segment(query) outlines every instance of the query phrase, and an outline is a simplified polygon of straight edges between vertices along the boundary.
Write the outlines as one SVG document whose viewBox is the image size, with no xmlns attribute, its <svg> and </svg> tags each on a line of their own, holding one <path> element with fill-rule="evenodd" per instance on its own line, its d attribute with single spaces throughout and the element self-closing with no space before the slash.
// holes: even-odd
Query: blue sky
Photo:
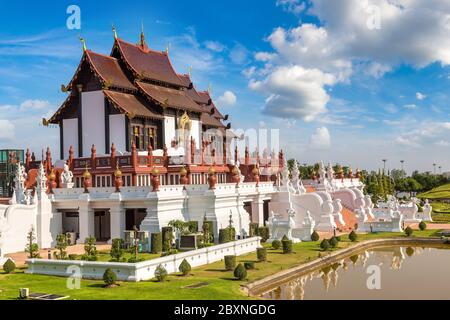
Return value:
<svg viewBox="0 0 450 320">
<path fill-rule="evenodd" d="M 214 96 L 223 111 L 230 114 L 234 128 L 280 128 L 281 146 L 290 157 L 296 157 L 301 163 L 323 161 L 339 162 L 362 168 L 377 169 L 385 157 L 390 168 L 398 168 L 401 160 L 406 160 L 408 170 L 432 170 L 432 163 L 440 165 L 443 171 L 450 170 L 450 133 L 448 88 L 450 84 L 450 25 L 446 17 L 450 12 L 450 1 L 388 0 L 346 0 L 338 1 L 322 0 L 200 1 L 129 1 L 125 6 L 123 1 L 46 1 L 45 5 L 34 3 L 11 2 L 0 14 L 0 147 L 30 147 L 39 154 L 42 147 L 51 146 L 57 155 L 59 130 L 40 126 L 40 119 L 51 114 L 65 98 L 59 85 L 68 83 L 82 56 L 81 46 L 78 37 L 83 35 L 89 48 L 108 55 L 113 43 L 111 24 L 115 25 L 120 37 L 131 42 L 137 42 L 143 21 L 148 44 L 154 49 L 163 50 L 170 44 L 170 56 L 178 72 L 186 73 L 190 65 L 196 86 L 204 90 L 211 84 Z M 67 30 L 67 7 L 74 4 L 81 8 L 81 30 Z"/>
</svg>

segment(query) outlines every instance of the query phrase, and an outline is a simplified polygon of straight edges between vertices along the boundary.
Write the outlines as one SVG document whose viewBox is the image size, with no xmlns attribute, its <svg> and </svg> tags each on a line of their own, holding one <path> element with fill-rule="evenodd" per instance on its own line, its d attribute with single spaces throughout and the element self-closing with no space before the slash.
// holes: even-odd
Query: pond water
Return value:
<svg viewBox="0 0 450 320">
<path fill-rule="evenodd" d="M 379 300 L 384 299 L 388 300 L 397 299 L 413 300 L 420 299 L 450 299 L 450 250 L 431 248 L 415 248 L 395 247 L 391 248 L 376 249 L 356 255 L 324 268 L 301 276 L 270 291 L 263 294 L 261 298 L 275 300 Z"/>
</svg>

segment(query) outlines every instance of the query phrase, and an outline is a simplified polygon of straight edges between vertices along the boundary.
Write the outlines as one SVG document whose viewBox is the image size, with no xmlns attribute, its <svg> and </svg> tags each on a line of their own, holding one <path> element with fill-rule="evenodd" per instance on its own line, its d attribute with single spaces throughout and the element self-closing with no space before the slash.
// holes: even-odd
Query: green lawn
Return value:
<svg viewBox="0 0 450 320">
<path fill-rule="evenodd" d="M 431 204 L 433 208 L 432 217 L 434 222 L 437 223 L 450 223 L 450 204 L 448 204 L 440 202 L 432 202 Z"/>
<path fill-rule="evenodd" d="M 434 200 L 445 199 L 450 199 L 450 184 L 448 184 L 439 187 L 427 192 L 418 195 L 419 198 L 424 199 Z"/>
<path fill-rule="evenodd" d="M 101 251 L 99 252 L 98 253 L 98 260 L 96 261 L 103 262 L 109 262 L 112 258 L 109 252 L 110 251 Z M 138 257 L 140 258 L 138 259 L 150 260 L 158 258 L 162 257 L 161 256 L 161 254 L 140 253 Z M 129 252 L 125 252 L 123 257 L 127 262 L 130 258 L 134 257 L 134 253 Z M 75 260 L 81 260 L 82 255 L 77 255 Z"/>
<path fill-rule="evenodd" d="M 70 290 L 66 288 L 66 279 L 50 276 L 28 275 L 23 273 L 24 270 L 20 270 L 15 274 L 7 275 L 0 272 L 0 299 L 15 299 L 18 295 L 18 289 L 24 287 L 30 288 L 31 292 L 60 294 L 70 296 L 70 299 L 97 300 L 109 299 L 124 300 L 128 299 L 137 300 L 141 299 L 152 300 L 164 299 L 175 300 L 214 300 L 237 299 L 248 299 L 240 290 L 240 285 L 244 283 L 233 279 L 232 272 L 224 271 L 223 261 L 194 269 L 191 277 L 183 277 L 176 275 L 169 276 L 168 281 L 161 283 L 151 281 L 138 283 L 120 283 L 119 287 L 108 289 L 103 288 L 103 281 L 82 280 L 80 290 Z M 268 249 L 268 262 L 256 264 L 257 270 L 248 271 L 248 282 L 260 279 L 284 269 L 293 267 L 317 258 L 320 252 L 318 242 L 306 242 L 293 245 L 294 253 L 284 256 L 280 250 Z M 402 233 L 380 233 L 376 234 L 359 235 L 359 241 L 381 238 L 404 237 Z M 416 231 L 414 237 L 431 237 L 436 235 L 436 231 L 426 231 L 422 232 Z M 256 254 L 255 253 L 237 258 L 239 262 L 256 261 Z M 342 236 L 343 240 L 339 245 L 340 250 L 351 245 L 346 236 Z M 207 286 L 196 289 L 190 289 L 185 286 L 198 284 L 206 281 Z"/>
</svg>

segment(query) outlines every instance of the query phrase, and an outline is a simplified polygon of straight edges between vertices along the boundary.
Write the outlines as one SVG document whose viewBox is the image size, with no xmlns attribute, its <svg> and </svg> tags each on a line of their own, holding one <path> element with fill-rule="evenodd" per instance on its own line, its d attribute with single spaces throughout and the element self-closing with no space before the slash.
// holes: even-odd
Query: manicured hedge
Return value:
<svg viewBox="0 0 450 320">
<path fill-rule="evenodd" d="M 233 271 L 236 266 L 236 256 L 225 256 L 224 259 L 225 265 L 225 269 L 228 271 Z"/>
<path fill-rule="evenodd" d="M 286 239 L 284 239 L 282 240 L 283 254 L 290 254 L 294 251 L 293 250 L 292 248 L 293 244 L 292 240 Z"/>
<path fill-rule="evenodd" d="M 151 253 L 156 254 L 161 253 L 162 251 L 162 233 L 154 233 L 152 234 L 151 235 Z"/>
<path fill-rule="evenodd" d="M 258 234 L 259 224 L 257 223 L 250 223 L 249 234 L 250 232 L 250 237 L 258 236 Z"/>
<path fill-rule="evenodd" d="M 233 228 L 227 228 L 223 229 L 220 229 L 219 232 L 219 243 L 221 244 L 230 242 L 235 241 L 236 233 L 235 229 Z"/>
<path fill-rule="evenodd" d="M 267 249 L 263 247 L 261 248 L 257 248 L 257 258 L 259 262 L 263 262 L 267 261 Z"/>
<path fill-rule="evenodd" d="M 270 235 L 269 228 L 265 226 L 263 227 L 259 227 L 258 230 L 258 236 L 259 236 L 263 239 L 261 240 L 263 243 L 266 242 L 270 237 Z"/>
<path fill-rule="evenodd" d="M 103 279 L 105 283 L 107 286 L 111 286 L 115 284 L 117 279 L 117 275 L 116 274 L 112 269 L 108 268 L 104 273 L 103 275 Z"/>
<path fill-rule="evenodd" d="M 311 240 L 314 242 L 316 242 L 320 240 L 320 238 L 319 234 L 315 231 L 314 231 L 311 236 Z"/>
<path fill-rule="evenodd" d="M 274 240 L 272 243 L 272 248 L 275 250 L 279 250 L 282 246 L 282 244 L 280 240 Z"/>
<path fill-rule="evenodd" d="M 242 281 L 243 279 L 244 281 L 247 277 L 247 272 L 245 268 L 242 264 L 240 264 L 235 268 L 234 273 L 235 278 L 236 278 Z"/>
<path fill-rule="evenodd" d="M 171 227 L 165 227 L 163 228 L 162 229 L 162 250 L 163 252 L 167 252 L 170 251 L 171 247 L 171 243 L 173 236 L 173 228 Z"/>
<path fill-rule="evenodd" d="M 255 263 L 253 262 L 245 262 L 244 265 L 245 269 L 248 270 L 254 270 L 255 268 Z"/>
</svg>

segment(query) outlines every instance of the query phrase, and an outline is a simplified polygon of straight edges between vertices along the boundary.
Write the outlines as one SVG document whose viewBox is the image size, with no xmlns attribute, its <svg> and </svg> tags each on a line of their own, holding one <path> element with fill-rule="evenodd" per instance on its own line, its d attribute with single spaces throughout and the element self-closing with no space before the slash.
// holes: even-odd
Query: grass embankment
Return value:
<svg viewBox="0 0 450 320">
<path fill-rule="evenodd" d="M 434 223 L 438 223 L 440 224 L 444 223 L 446 224 L 450 224 L 450 204 L 445 203 L 441 202 L 432 202 L 431 204 L 433 208 L 432 216 Z"/>
<path fill-rule="evenodd" d="M 436 188 L 432 190 L 418 195 L 417 197 L 421 199 L 437 200 L 446 199 L 450 199 L 450 184 L 447 184 Z"/>
<path fill-rule="evenodd" d="M 291 268 L 310 261 L 317 258 L 320 252 L 319 242 L 305 242 L 293 245 L 294 253 L 285 255 L 279 250 L 268 249 L 267 262 L 255 264 L 257 269 L 248 271 L 248 278 L 246 282 L 237 281 L 233 279 L 233 273 L 229 271 L 224 271 L 224 263 L 220 262 L 193 269 L 192 276 L 184 277 L 177 275 L 171 275 L 166 282 L 160 283 L 152 281 L 136 283 L 120 283 L 119 287 L 108 289 L 103 288 L 103 281 L 81 280 L 81 290 L 69 290 L 66 286 L 67 279 L 56 277 L 24 274 L 24 269 L 18 270 L 16 274 L 7 275 L 0 271 L 0 299 L 16 299 L 18 295 L 18 289 L 23 287 L 30 288 L 31 292 L 58 294 L 68 296 L 72 299 L 87 300 L 137 300 L 141 299 L 150 300 L 166 299 L 173 300 L 205 300 L 248 299 L 239 288 L 241 284 L 257 280 L 276 273 L 281 270 Z M 373 239 L 406 237 L 401 233 L 360 234 L 357 240 L 361 241 Z M 433 237 L 438 235 L 436 230 L 415 231 L 413 237 Z M 256 252 L 248 255 L 237 258 L 238 262 L 257 261 Z M 347 236 L 342 236 L 342 241 L 335 250 L 346 248 L 352 245 Z M 193 284 L 208 283 L 204 287 L 193 289 L 185 288 Z"/>
</svg>

